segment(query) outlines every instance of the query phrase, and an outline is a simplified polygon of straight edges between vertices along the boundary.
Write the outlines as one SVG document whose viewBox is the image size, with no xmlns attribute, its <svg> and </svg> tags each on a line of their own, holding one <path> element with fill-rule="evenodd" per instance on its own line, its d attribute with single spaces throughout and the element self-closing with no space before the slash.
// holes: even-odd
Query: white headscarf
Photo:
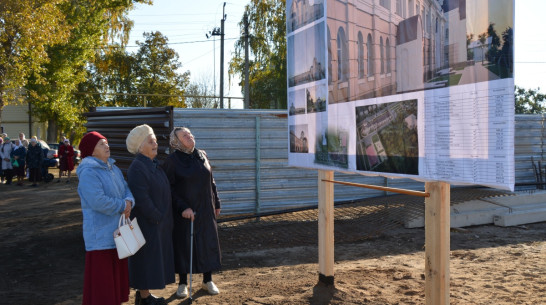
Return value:
<svg viewBox="0 0 546 305">
<path fill-rule="evenodd" d="M 14 151 L 20 148 L 20 147 L 24 147 L 23 146 L 20 139 L 17 139 L 13 140 L 14 144 L 13 151 Z"/>
</svg>

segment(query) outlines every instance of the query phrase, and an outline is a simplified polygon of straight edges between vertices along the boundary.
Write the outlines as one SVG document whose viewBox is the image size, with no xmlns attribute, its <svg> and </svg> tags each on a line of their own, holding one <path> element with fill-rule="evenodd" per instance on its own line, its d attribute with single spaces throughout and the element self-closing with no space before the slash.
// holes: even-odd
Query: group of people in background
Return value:
<svg viewBox="0 0 546 305">
<path fill-rule="evenodd" d="M 219 290 L 212 280 L 212 273 L 221 269 L 221 255 L 216 220 L 220 213 L 221 207 L 209 161 L 205 152 L 195 148 L 195 140 L 189 129 L 178 126 L 171 131 L 169 142 L 172 151 L 163 163 L 157 161 L 158 149 L 157 139 L 152 128 L 146 124 L 135 127 L 126 138 L 127 150 L 135 156 L 127 172 L 127 182 L 111 157 L 107 139 L 97 131 L 86 133 L 79 145 L 82 160 L 76 171 L 79 179 L 78 192 L 81 199 L 83 218 L 83 233 L 86 251 L 83 296 L 83 304 L 118 304 L 128 301 L 130 287 L 135 288 L 135 304 L 166 304 L 166 299 L 151 295 L 151 290 L 161 289 L 174 282 L 178 273 L 179 280 L 176 295 L 181 298 L 187 297 L 189 293 L 187 276 L 189 272 L 202 274 L 202 289 L 213 295 L 218 294 Z M 119 259 L 117 253 L 113 236 L 122 214 L 136 219 L 147 242 L 136 254 L 126 259 Z M 189 230 L 193 222 L 193 241 Z"/>
<path fill-rule="evenodd" d="M 42 146 L 35 135 L 29 140 L 26 138 L 24 133 L 20 133 L 18 138 L 13 140 L 5 133 L 0 136 L 0 157 L 1 161 L 0 174 L 0 183 L 8 185 L 12 184 L 15 177 L 17 186 L 22 186 L 25 178 L 32 183 L 31 186 L 36 187 L 43 176 L 43 168 L 44 160 L 47 156 Z M 68 178 L 67 182 L 70 181 L 71 172 L 74 168 L 73 155 L 74 157 L 74 150 L 68 139 L 64 139 L 58 149 L 59 159 L 59 181 L 60 183 L 61 171 L 67 172 Z"/>
<path fill-rule="evenodd" d="M 14 176 L 17 180 L 17 185 L 22 186 L 27 174 L 32 174 L 37 169 L 41 169 L 41 165 L 43 161 L 43 151 L 35 136 L 27 141 L 24 133 L 20 133 L 18 138 L 13 140 L 6 134 L 2 134 L 0 141 L 0 157 L 2 161 L 2 164 L 0 172 L 1 183 L 9 185 L 12 184 Z M 37 186 L 36 180 L 31 186 Z"/>
</svg>

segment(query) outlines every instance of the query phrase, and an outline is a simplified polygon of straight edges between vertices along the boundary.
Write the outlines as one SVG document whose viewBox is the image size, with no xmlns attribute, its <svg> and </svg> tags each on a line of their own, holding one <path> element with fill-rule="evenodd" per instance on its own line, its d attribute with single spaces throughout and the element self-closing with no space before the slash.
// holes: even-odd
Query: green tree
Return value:
<svg viewBox="0 0 546 305">
<path fill-rule="evenodd" d="M 141 106 L 156 107 L 171 105 L 177 107 L 186 107 L 185 92 L 189 84 L 189 72 L 180 73 L 181 64 L 177 53 L 172 49 L 168 47 L 168 39 L 159 32 L 144 33 L 144 42 L 136 41 L 140 48 L 136 53 L 129 53 L 120 46 L 98 56 L 92 64 L 87 67 L 87 80 L 79 85 L 78 103 L 84 108 L 100 106 L 131 107 L 137 107 Z"/>
<path fill-rule="evenodd" d="M 168 47 L 168 38 L 159 32 L 145 33 L 144 34 L 145 42 L 136 41 L 140 47 L 135 57 L 136 66 L 134 70 L 136 77 L 136 90 L 141 94 L 156 94 L 158 95 L 147 96 L 143 106 L 153 107 L 164 106 L 172 106 L 182 108 L 186 107 L 184 94 L 186 88 L 189 84 L 190 73 L 187 71 L 181 74 L 177 70 L 183 66 L 179 61 L 179 57 L 175 50 Z"/>
<path fill-rule="evenodd" d="M 28 0 L 22 1 L 0 0 L 0 123 L 3 107 L 9 103 L 17 103 L 22 96 L 19 94 L 27 84 L 28 78 L 32 76 L 35 82 L 39 83 L 44 81 L 41 73 L 46 68 L 42 65 L 50 60 L 47 51 L 48 46 L 65 42 L 69 36 L 70 27 L 65 22 L 65 16 L 62 11 L 61 7 L 67 0 Z"/>
<path fill-rule="evenodd" d="M 495 25 L 494 23 L 490 23 L 487 30 L 487 36 L 491 38 L 491 43 L 487 53 L 488 60 L 492 63 L 496 64 L 499 58 L 500 54 L 501 41 L 494 27 Z"/>
<path fill-rule="evenodd" d="M 482 61 L 482 65 L 485 57 L 484 50 L 484 49 L 486 46 L 487 37 L 487 33 L 481 33 L 483 34 L 479 34 L 478 39 L 479 37 L 480 45 L 480 46 L 482 50 L 482 57 L 481 55 Z"/>
<path fill-rule="evenodd" d="M 250 53 L 249 66 L 250 108 L 286 108 L 287 91 L 286 76 L 286 16 L 285 11 L 286 5 L 285 0 L 251 0 L 245 9 L 249 22 L 249 45 Z M 236 43 L 234 55 L 229 64 L 230 80 L 232 75 L 238 75 L 241 80 L 240 84 L 244 94 L 245 44 L 244 19 L 239 24 L 242 35 Z"/>
<path fill-rule="evenodd" d="M 512 73 L 513 71 L 513 38 L 514 38 L 513 33 L 513 29 L 509 26 L 502 34 L 503 43 L 502 47 L 500 51 L 501 56 L 506 64 L 507 67 L 509 72 Z"/>
<path fill-rule="evenodd" d="M 539 92 L 540 88 L 527 90 L 523 88 L 516 86 L 515 89 L 515 114 L 535 114 L 544 113 L 546 110 L 545 99 L 546 101 L 546 95 Z"/>
<path fill-rule="evenodd" d="M 48 120 L 48 141 L 55 141 L 60 131 L 70 131 L 79 134 L 84 133 L 82 112 L 88 110 L 79 106 L 74 96 L 79 84 L 85 81 L 87 76 L 86 66 L 94 60 L 96 54 L 108 54 L 113 50 L 104 46 L 109 40 L 116 39 L 120 40 L 122 44 L 126 44 L 128 39 L 128 32 L 133 23 L 125 16 L 133 6 L 132 1 L 123 1 L 98 0 L 94 1 L 67 1 L 59 6 L 65 17 L 65 21 L 70 27 L 70 35 L 66 42 L 49 46 L 47 50 L 50 61 L 44 64 L 40 74 L 42 81 L 36 82 L 32 76 L 28 84 L 29 94 L 28 99 L 33 105 L 33 112 L 43 120 Z"/>
<path fill-rule="evenodd" d="M 135 67 L 137 67 L 136 59 L 133 54 L 128 53 L 121 46 L 113 49 L 109 52 L 101 54 L 95 58 L 93 64 L 89 65 L 87 71 L 88 76 L 85 82 L 80 84 L 78 98 L 81 105 L 87 109 L 91 107 L 102 106 L 120 107 L 121 106 L 138 106 L 142 104 L 142 100 L 137 96 Z"/>
<path fill-rule="evenodd" d="M 219 100 L 215 96 L 214 89 L 208 80 L 209 78 L 201 77 L 200 79 L 192 81 L 187 88 L 185 92 L 186 94 L 186 102 L 188 107 L 195 108 L 219 108 Z"/>
<path fill-rule="evenodd" d="M 474 34 L 470 33 L 472 34 L 467 34 L 466 44 L 467 46 L 467 60 L 473 60 L 474 58 L 474 52 L 469 47 L 469 46 L 473 39 L 474 35 Z"/>
</svg>

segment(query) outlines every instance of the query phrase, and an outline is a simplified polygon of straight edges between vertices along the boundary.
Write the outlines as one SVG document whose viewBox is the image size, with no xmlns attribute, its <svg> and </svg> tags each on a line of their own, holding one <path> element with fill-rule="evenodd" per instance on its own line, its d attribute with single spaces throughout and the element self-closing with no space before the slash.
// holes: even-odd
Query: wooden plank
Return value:
<svg viewBox="0 0 546 305">
<path fill-rule="evenodd" d="M 351 186 L 355 186 L 358 187 L 384 191 L 410 195 L 423 197 L 427 197 L 430 195 L 429 194 L 425 192 L 409 190 L 397 188 L 388 187 L 366 184 L 356 183 L 331 180 L 324 179 L 323 181 L 328 182 Z"/>
<path fill-rule="evenodd" d="M 450 243 L 450 185 L 445 182 L 425 182 L 425 192 L 429 193 L 431 197 L 425 198 L 425 302 L 426 305 L 449 305 L 449 280 L 450 276 L 449 267 Z"/>
<path fill-rule="evenodd" d="M 332 171 L 318 170 L 318 227 L 319 275 L 319 281 L 329 285 L 334 285 L 334 220 L 334 187 L 332 183 L 322 181 L 324 180 L 333 180 L 334 176 L 334 172 Z"/>
</svg>

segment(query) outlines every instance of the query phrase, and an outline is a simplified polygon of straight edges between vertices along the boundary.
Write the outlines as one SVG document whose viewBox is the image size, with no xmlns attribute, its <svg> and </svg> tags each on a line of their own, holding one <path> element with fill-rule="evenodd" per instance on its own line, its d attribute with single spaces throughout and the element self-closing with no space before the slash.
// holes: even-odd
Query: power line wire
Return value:
<svg viewBox="0 0 546 305">
<path fill-rule="evenodd" d="M 68 50 L 99 50 L 111 48 L 115 49 L 130 48 L 138 48 L 142 46 L 136 45 L 127 46 L 115 45 L 104 45 L 104 46 L 85 48 L 71 48 L 59 47 L 59 49 Z M 190 44 L 194 43 L 213 42 L 210 40 L 195 40 L 197 41 L 177 42 L 169 42 L 162 45 L 175 45 Z M 240 38 L 226 38 L 223 40 L 235 40 Z"/>
<path fill-rule="evenodd" d="M 197 95 L 173 94 L 166 94 L 144 93 L 126 93 L 104 92 L 83 92 L 79 91 L 81 92 L 74 92 L 74 94 L 79 95 L 99 95 L 122 96 L 133 96 L 156 97 L 183 97 L 204 98 L 220 98 L 217 96 L 201 96 Z M 243 97 L 225 97 L 223 98 L 236 99 L 243 99 Z"/>
</svg>

